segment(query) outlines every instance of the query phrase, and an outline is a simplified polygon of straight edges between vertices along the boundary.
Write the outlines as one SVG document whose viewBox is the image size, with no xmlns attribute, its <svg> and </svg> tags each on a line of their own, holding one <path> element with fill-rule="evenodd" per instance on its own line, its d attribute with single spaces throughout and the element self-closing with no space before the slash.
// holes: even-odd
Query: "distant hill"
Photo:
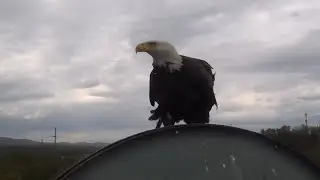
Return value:
<svg viewBox="0 0 320 180">
<path fill-rule="evenodd" d="M 16 139 L 5 137 L 0 137 L 0 146 L 8 146 L 23 145 L 38 145 L 42 143 L 26 139 Z"/>
<path fill-rule="evenodd" d="M 64 145 L 77 146 L 83 146 L 98 147 L 103 147 L 109 145 L 109 143 L 97 142 L 90 143 L 84 142 L 72 143 L 62 142 L 57 143 L 60 145 Z"/>
<path fill-rule="evenodd" d="M 19 146 L 36 145 L 41 145 L 41 143 L 39 142 L 26 139 L 16 139 L 5 137 L 0 137 L 0 147 L 7 146 Z M 71 146 L 87 146 L 100 148 L 101 147 L 107 146 L 110 143 L 97 142 L 89 143 L 85 142 L 71 143 L 63 142 L 59 142 L 58 145 Z M 43 144 L 53 144 L 51 143 L 47 143 L 47 142 Z"/>
</svg>

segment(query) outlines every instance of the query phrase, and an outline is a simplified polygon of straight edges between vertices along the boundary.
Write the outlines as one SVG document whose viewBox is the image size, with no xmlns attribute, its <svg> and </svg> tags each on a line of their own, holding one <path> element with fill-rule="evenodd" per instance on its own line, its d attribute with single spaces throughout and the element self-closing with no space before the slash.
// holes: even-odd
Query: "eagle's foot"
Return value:
<svg viewBox="0 0 320 180">
<path fill-rule="evenodd" d="M 160 116 L 156 108 L 155 110 L 151 110 L 150 113 L 152 114 L 148 119 L 148 120 L 153 121 L 157 120 L 161 117 Z"/>
</svg>

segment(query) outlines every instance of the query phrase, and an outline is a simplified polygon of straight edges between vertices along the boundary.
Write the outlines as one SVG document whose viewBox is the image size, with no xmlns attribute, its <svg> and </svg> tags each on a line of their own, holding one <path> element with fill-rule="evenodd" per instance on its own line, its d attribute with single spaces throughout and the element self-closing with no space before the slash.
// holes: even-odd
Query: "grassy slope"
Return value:
<svg viewBox="0 0 320 180">
<path fill-rule="evenodd" d="M 98 149 L 93 147 L 75 146 L 59 146 L 55 147 L 52 145 L 31 145 L 29 146 L 20 146 L 4 147 L 0 147 L 0 179 L 3 180 L 44 180 L 48 179 L 59 172 L 64 170 L 71 165 L 82 158 L 87 154 L 92 153 Z"/>
</svg>

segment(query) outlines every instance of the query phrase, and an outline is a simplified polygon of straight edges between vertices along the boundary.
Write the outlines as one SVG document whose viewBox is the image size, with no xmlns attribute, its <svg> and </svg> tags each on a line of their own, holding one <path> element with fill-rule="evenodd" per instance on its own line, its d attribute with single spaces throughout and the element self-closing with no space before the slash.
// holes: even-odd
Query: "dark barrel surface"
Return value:
<svg viewBox="0 0 320 180">
<path fill-rule="evenodd" d="M 100 150 L 81 161 L 55 179 L 60 180 L 127 180 L 131 179 L 142 180 L 200 180 L 204 179 L 217 180 L 320 180 L 320 170 L 303 156 L 296 152 L 284 146 L 257 133 L 237 128 L 220 125 L 205 124 L 207 125 L 180 125 L 152 130 L 137 134 L 114 143 Z"/>
</svg>

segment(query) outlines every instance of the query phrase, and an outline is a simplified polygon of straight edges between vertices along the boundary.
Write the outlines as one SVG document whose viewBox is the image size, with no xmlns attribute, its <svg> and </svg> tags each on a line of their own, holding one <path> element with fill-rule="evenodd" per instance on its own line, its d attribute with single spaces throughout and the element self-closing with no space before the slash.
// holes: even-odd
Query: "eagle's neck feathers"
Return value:
<svg viewBox="0 0 320 180">
<path fill-rule="evenodd" d="M 177 53 L 171 53 L 169 54 L 163 55 L 161 56 L 153 55 L 153 66 L 160 67 L 162 67 L 167 68 L 168 72 L 172 73 L 172 72 L 176 71 L 180 71 L 180 70 L 183 65 L 182 57 Z"/>
</svg>

